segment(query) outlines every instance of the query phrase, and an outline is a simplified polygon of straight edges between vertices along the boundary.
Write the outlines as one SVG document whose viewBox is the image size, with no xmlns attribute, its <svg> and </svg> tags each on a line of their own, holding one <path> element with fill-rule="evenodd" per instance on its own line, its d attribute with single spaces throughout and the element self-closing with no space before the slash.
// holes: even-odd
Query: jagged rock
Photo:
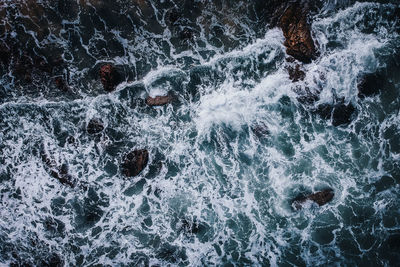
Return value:
<svg viewBox="0 0 400 267">
<path fill-rule="evenodd" d="M 350 123 L 351 122 L 351 118 L 353 114 L 356 110 L 354 106 L 350 103 L 346 105 L 342 103 L 337 105 L 333 108 L 332 119 L 332 125 L 335 126 L 345 125 Z"/>
<path fill-rule="evenodd" d="M 357 86 L 358 90 L 358 95 L 361 99 L 362 98 L 375 95 L 379 93 L 380 89 L 382 86 L 383 77 L 379 74 L 375 73 L 368 73 L 359 77 Z"/>
<path fill-rule="evenodd" d="M 287 54 L 291 55 L 296 59 L 304 63 L 310 63 L 316 56 L 317 52 L 311 33 L 311 28 L 307 21 L 307 16 L 308 12 L 307 7 L 302 8 L 300 4 L 297 2 L 291 4 L 285 11 L 281 17 L 280 22 L 280 26 L 283 32 L 285 39 L 284 45 L 286 46 L 287 50 Z"/>
<path fill-rule="evenodd" d="M 304 71 L 301 69 L 299 64 L 295 64 L 297 65 L 295 67 L 289 66 L 287 68 L 289 74 L 289 78 L 294 82 L 301 81 L 299 80 L 303 81 L 306 75 Z"/>
<path fill-rule="evenodd" d="M 113 91 L 120 81 L 120 76 L 115 67 L 110 64 L 106 64 L 101 67 L 99 73 L 100 74 L 101 82 L 105 91 L 109 92 Z"/>
<path fill-rule="evenodd" d="M 87 131 L 88 133 L 93 135 L 102 132 L 104 129 L 103 122 L 99 119 L 91 119 L 88 124 L 87 127 Z"/>
<path fill-rule="evenodd" d="M 324 205 L 328 202 L 332 200 L 334 196 L 334 193 L 332 189 L 327 189 L 325 190 L 310 194 L 306 196 L 300 196 L 294 199 L 292 206 L 297 210 L 301 209 L 303 205 L 306 201 L 312 201 L 319 205 L 320 206 Z"/>
<path fill-rule="evenodd" d="M 122 166 L 122 171 L 125 176 L 130 177 L 136 176 L 147 166 L 148 160 L 148 152 L 145 148 L 140 150 L 135 150 L 127 154 L 124 159 Z"/>
<path fill-rule="evenodd" d="M 146 101 L 146 104 L 150 106 L 160 106 L 165 105 L 171 102 L 172 98 L 172 97 L 168 95 L 166 96 L 160 96 L 152 97 L 148 96 L 145 101 Z"/>
<path fill-rule="evenodd" d="M 52 161 L 43 149 L 40 153 L 41 158 L 44 164 L 47 171 L 50 175 L 56 179 L 61 183 L 65 185 L 67 185 L 73 188 L 74 188 L 76 184 L 73 177 L 72 176 L 68 174 L 68 166 L 65 164 L 60 165 L 62 166 L 57 166 L 56 162 L 53 159 Z"/>
</svg>

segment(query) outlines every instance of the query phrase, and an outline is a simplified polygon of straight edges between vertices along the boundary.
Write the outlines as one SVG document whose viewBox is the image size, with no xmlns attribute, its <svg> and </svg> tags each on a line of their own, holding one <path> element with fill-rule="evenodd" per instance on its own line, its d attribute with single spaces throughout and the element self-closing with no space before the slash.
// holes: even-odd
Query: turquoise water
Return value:
<svg viewBox="0 0 400 267">
<path fill-rule="evenodd" d="M 289 79 L 283 35 L 279 28 L 269 28 L 266 22 L 271 11 L 263 3 L 248 1 L 146 1 L 132 0 L 113 3 L 98 1 L 79 2 L 63 1 L 0 2 L 0 13 L 6 18 L 1 25 L 2 41 L 12 43 L 16 50 L 51 57 L 61 56 L 66 64 L 55 71 L 69 81 L 69 91 L 61 92 L 52 81 L 54 74 L 35 72 L 29 82 L 15 76 L 2 64 L 0 86 L 0 263 L 13 266 L 287 266 L 396 266 L 400 260 L 400 201 L 400 127 L 399 4 L 386 2 L 325 1 L 311 16 L 312 30 L 321 56 L 304 67 L 306 80 L 294 83 Z M 350 124 L 336 127 L 313 111 L 318 104 L 332 103 L 337 97 L 357 107 Z M 140 175 L 127 179 L 121 174 L 121 163 L 124 155 L 133 149 L 149 150 L 149 163 Z M 333 188 L 335 195 L 332 201 L 321 207 L 310 204 L 296 212 L 290 202 L 299 195 L 326 189 Z M 383 72 L 378 95 L 361 99 L 357 95 L 357 79 L 363 72 Z M 98 76 L 99 67 L 105 63 L 113 63 L 124 78 L 113 93 L 104 92 Z M 41 158 L 42 150 L 58 165 L 65 165 L 78 186 L 71 188 L 51 176 Z M 148 107 L 143 100 L 148 96 L 164 95 L 172 92 L 176 101 L 164 107 Z M 308 87 L 311 92 L 320 92 L 320 100 L 310 106 L 299 101 L 295 86 Z M 93 118 L 101 118 L 106 129 L 96 136 L 87 134 L 86 125 Z M 31 20 L 24 18 L 26 6 L 42 14 Z M 181 40 L 180 33 L 186 28 L 191 29 L 193 38 Z M 260 125 L 269 129 L 260 134 L 253 129 Z M 179 17 L 174 23 L 171 18 L 176 9 Z"/>
</svg>

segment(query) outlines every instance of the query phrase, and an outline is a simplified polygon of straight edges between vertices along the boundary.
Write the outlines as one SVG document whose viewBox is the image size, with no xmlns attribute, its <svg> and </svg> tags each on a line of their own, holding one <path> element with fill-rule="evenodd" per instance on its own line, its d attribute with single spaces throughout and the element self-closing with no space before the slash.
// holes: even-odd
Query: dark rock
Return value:
<svg viewBox="0 0 400 267">
<path fill-rule="evenodd" d="M 69 87 L 63 78 L 59 76 L 58 78 L 57 76 L 54 80 L 57 87 L 58 88 L 62 91 L 64 92 L 68 92 L 69 91 Z"/>
<path fill-rule="evenodd" d="M 0 62 L 6 66 L 10 63 L 11 57 L 11 52 L 9 48 L 7 46 L 0 44 Z"/>
<path fill-rule="evenodd" d="M 61 57 L 54 56 L 46 58 L 45 56 L 40 56 L 36 55 L 34 51 L 25 51 L 21 56 L 17 51 L 13 51 L 12 58 L 12 70 L 13 74 L 25 80 L 25 82 L 32 82 L 32 74 L 36 72 L 43 73 L 51 74 L 55 73 L 57 68 L 63 65 L 64 63 Z"/>
<path fill-rule="evenodd" d="M 400 234 L 396 233 L 398 234 L 395 233 L 395 234 L 389 236 L 389 238 L 387 240 L 388 247 L 391 249 L 400 249 Z"/>
<path fill-rule="evenodd" d="M 379 92 L 382 87 L 383 79 L 382 75 L 381 75 L 377 73 L 368 73 L 359 77 L 357 86 L 358 90 L 358 95 L 361 99 L 362 98 L 375 95 L 379 93 Z"/>
<path fill-rule="evenodd" d="M 64 260 L 57 254 L 54 253 L 50 255 L 45 259 L 43 259 L 40 263 L 41 266 L 46 267 L 60 267 L 64 266 Z"/>
<path fill-rule="evenodd" d="M 326 120 L 331 118 L 333 109 L 333 106 L 329 104 L 322 104 L 318 106 L 315 111 L 316 111 L 316 113 L 320 115 L 323 119 L 327 119 Z"/>
<path fill-rule="evenodd" d="M 293 91 L 298 94 L 297 100 L 301 103 L 305 105 L 311 106 L 315 104 L 320 98 L 319 96 L 320 92 L 318 91 L 312 92 L 309 87 L 304 87 L 299 85 L 295 87 L 294 86 Z"/>
<path fill-rule="evenodd" d="M 56 179 L 61 183 L 65 185 L 67 185 L 73 188 L 74 188 L 76 184 L 73 177 L 68 174 L 68 166 L 65 164 L 60 165 L 62 166 L 57 166 L 57 164 L 53 159 L 52 161 L 43 149 L 40 153 L 40 154 L 42 161 L 45 165 L 45 167 L 47 171 L 52 177 Z"/>
<path fill-rule="evenodd" d="M 148 151 L 144 149 L 140 150 L 135 150 L 127 154 L 124 159 L 122 166 L 122 171 L 125 176 L 130 177 L 136 176 L 147 166 L 148 160 Z"/>
<path fill-rule="evenodd" d="M 180 17 L 179 13 L 177 9 L 173 9 L 167 12 L 167 18 L 169 23 L 174 24 L 177 22 Z"/>
<path fill-rule="evenodd" d="M 351 122 L 351 118 L 353 114 L 356 110 L 354 106 L 351 103 L 347 105 L 346 105 L 342 103 L 337 105 L 336 105 L 333 110 L 332 117 L 332 125 L 334 126 L 345 125 L 350 123 Z"/>
<path fill-rule="evenodd" d="M 289 77 L 293 82 L 302 81 L 303 81 L 306 75 L 304 71 L 300 69 L 300 65 L 298 64 L 297 63 L 295 67 L 290 66 L 286 69 L 288 69 Z"/>
<path fill-rule="evenodd" d="M 252 132 L 259 138 L 261 138 L 265 136 L 270 134 L 270 132 L 268 128 L 268 126 L 263 123 L 259 123 L 251 127 Z"/>
<path fill-rule="evenodd" d="M 30 57 L 25 53 L 23 55 L 19 57 L 15 57 L 14 61 L 14 65 L 13 74 L 23 78 L 26 82 L 32 82 L 32 78 L 31 74 L 33 70 L 34 66 Z"/>
<path fill-rule="evenodd" d="M 310 201 L 314 202 L 320 206 L 324 205 L 333 199 L 334 195 L 334 193 L 332 189 L 327 189 L 325 190 L 310 194 L 306 196 L 300 196 L 295 198 L 292 204 L 293 207 L 297 210 L 301 209 L 303 205 L 306 201 Z"/>
<path fill-rule="evenodd" d="M 79 12 L 79 6 L 77 2 L 73 0 L 58 0 L 57 3 L 57 8 L 59 12 L 59 13 L 63 15 L 63 18 L 66 18 L 70 20 L 76 18 Z"/>
<path fill-rule="evenodd" d="M 327 104 L 327 103 L 319 105 L 314 111 L 324 119 L 328 120 L 329 119 L 333 120 L 332 121 L 332 125 L 336 127 L 336 126 L 345 125 L 349 124 L 351 122 L 353 115 L 356 111 L 356 109 L 353 104 L 349 103 L 347 105 L 343 103 L 343 100 L 340 100 L 339 102 L 333 105 L 331 104 Z"/>
<path fill-rule="evenodd" d="M 284 12 L 280 19 L 280 26 L 283 32 L 285 39 L 284 45 L 286 46 L 287 50 L 287 54 L 291 55 L 296 59 L 304 63 L 309 63 L 316 58 L 317 52 L 311 33 L 311 28 L 307 20 L 307 16 L 308 12 L 307 7 L 303 7 L 297 2 L 291 4 Z"/>
<path fill-rule="evenodd" d="M 88 133 L 93 135 L 102 132 L 104 129 L 103 122 L 99 119 L 91 119 L 88 124 L 87 127 L 87 131 Z"/>
<path fill-rule="evenodd" d="M 172 97 L 168 95 L 166 96 L 157 96 L 153 98 L 153 97 L 148 96 L 145 101 L 146 101 L 146 104 L 150 106 L 160 106 L 165 105 L 171 102 L 172 98 Z"/>
<path fill-rule="evenodd" d="M 185 27 L 180 33 L 180 39 L 183 40 L 189 40 L 193 38 L 193 31 L 189 28 Z"/>
<path fill-rule="evenodd" d="M 120 81 L 120 76 L 115 67 L 110 64 L 106 64 L 101 67 L 99 72 L 102 84 L 105 91 L 109 92 L 113 91 Z"/>
</svg>

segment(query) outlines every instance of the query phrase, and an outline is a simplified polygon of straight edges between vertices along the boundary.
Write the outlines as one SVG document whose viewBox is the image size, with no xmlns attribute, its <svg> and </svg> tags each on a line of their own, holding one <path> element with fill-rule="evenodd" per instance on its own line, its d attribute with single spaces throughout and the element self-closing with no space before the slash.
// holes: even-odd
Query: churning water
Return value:
<svg viewBox="0 0 400 267">
<path fill-rule="evenodd" d="M 63 92 L 53 84 L 53 73 L 35 71 L 25 81 L 2 64 L 0 87 L 0 264 L 16 266 L 200 266 L 206 265 L 231 266 L 316 266 L 320 265 L 369 266 L 395 266 L 400 264 L 400 33 L 399 4 L 395 1 L 366 2 L 326 1 L 311 17 L 312 32 L 320 54 L 312 63 L 304 65 L 305 80 L 294 83 L 289 79 L 282 29 L 267 27 L 267 18 L 272 12 L 264 1 L 208 1 L 150 0 L 82 1 L 0 0 L 1 38 L 19 54 L 26 52 L 49 58 L 58 53 L 66 64 L 57 71 L 68 81 L 69 90 Z M 313 111 L 314 106 L 333 102 L 337 97 L 356 106 L 351 123 L 336 127 Z M 149 164 L 137 177 L 125 178 L 121 171 L 123 156 L 131 150 L 144 148 L 149 151 Z M 319 207 L 311 204 L 296 212 L 290 204 L 296 196 L 325 189 L 334 189 L 333 201 Z M 360 74 L 377 72 L 384 73 L 379 95 L 358 98 L 357 81 Z M 110 94 L 103 90 L 98 74 L 100 66 L 111 62 L 123 76 L 123 82 Z M 41 156 L 43 152 L 58 166 L 63 166 L 78 185 L 72 188 L 51 176 Z M 163 107 L 150 107 L 145 104 L 145 97 L 172 94 L 175 101 Z M 295 88 L 299 86 L 320 94 L 320 99 L 311 105 L 300 102 Z M 102 119 L 105 129 L 100 135 L 90 135 L 85 128 L 92 118 Z"/>
</svg>

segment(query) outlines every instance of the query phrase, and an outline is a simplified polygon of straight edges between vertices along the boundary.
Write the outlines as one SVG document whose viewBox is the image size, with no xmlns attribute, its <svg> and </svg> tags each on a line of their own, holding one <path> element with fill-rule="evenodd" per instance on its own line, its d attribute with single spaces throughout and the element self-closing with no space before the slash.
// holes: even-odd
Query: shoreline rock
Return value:
<svg viewBox="0 0 400 267">
<path fill-rule="evenodd" d="M 112 92 L 116 87 L 120 81 L 120 76 L 114 66 L 110 64 L 106 64 L 101 67 L 99 71 L 101 82 L 105 91 L 110 92 Z"/>
<path fill-rule="evenodd" d="M 167 104 L 171 102 L 172 101 L 172 97 L 169 95 L 165 96 L 160 96 L 152 97 L 148 96 L 145 101 L 148 106 L 162 106 Z"/>
<path fill-rule="evenodd" d="M 300 210 L 307 201 L 311 201 L 319 205 L 320 206 L 324 205 L 332 200 L 334 196 L 334 193 L 332 189 L 328 189 L 320 191 L 310 194 L 306 196 L 301 196 L 297 197 L 293 200 L 292 205 L 296 210 Z"/>
<path fill-rule="evenodd" d="M 311 27 L 307 21 L 308 7 L 304 7 L 302 8 L 298 2 L 296 2 L 287 7 L 280 19 L 279 24 L 283 32 L 285 39 L 284 45 L 286 46 L 286 50 L 287 54 L 292 56 L 296 59 L 304 63 L 309 63 L 316 58 L 317 54 L 317 50 L 312 37 L 311 32 Z"/>
<path fill-rule="evenodd" d="M 125 156 L 122 165 L 122 170 L 123 174 L 127 177 L 133 177 L 139 175 L 146 166 L 147 166 L 148 162 L 148 152 L 145 148 L 140 150 L 136 150 L 132 151 L 126 155 Z"/>
</svg>

